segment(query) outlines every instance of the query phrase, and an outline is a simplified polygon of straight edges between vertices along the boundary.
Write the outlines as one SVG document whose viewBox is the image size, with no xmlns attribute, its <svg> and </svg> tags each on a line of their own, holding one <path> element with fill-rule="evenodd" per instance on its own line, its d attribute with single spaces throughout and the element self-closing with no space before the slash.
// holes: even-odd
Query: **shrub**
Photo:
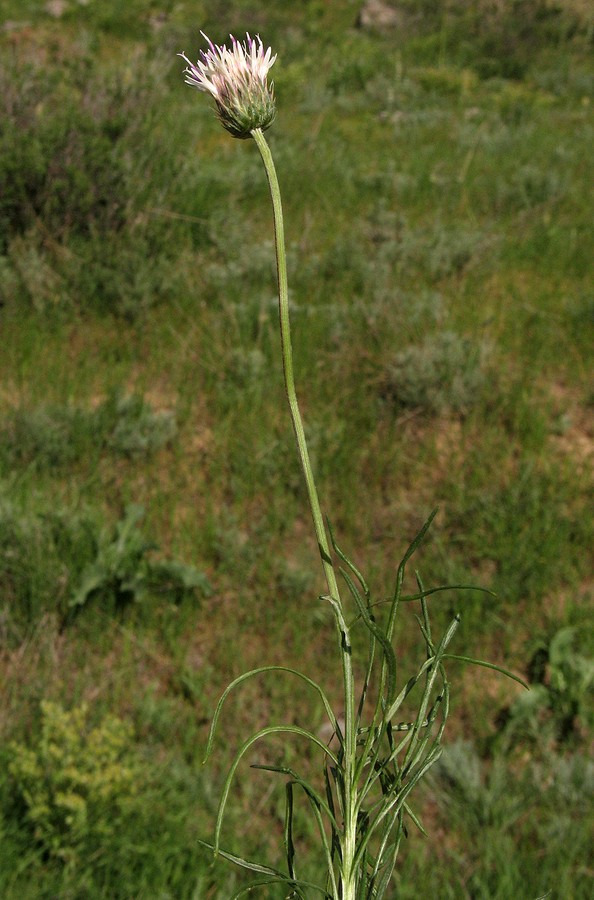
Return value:
<svg viewBox="0 0 594 900">
<path fill-rule="evenodd" d="M 1 746 L 0 797 L 3 806 L 0 816 L 0 894 L 4 900 L 42 900 L 86 898 L 117 900 L 158 897 L 191 900 L 205 896 L 232 896 L 235 881 L 219 868 L 215 871 L 194 836 L 204 828 L 204 817 L 208 816 L 210 787 L 196 771 L 194 761 L 184 761 L 171 747 L 171 732 L 181 726 L 178 718 L 166 722 L 165 742 L 137 743 L 138 734 L 121 716 L 96 714 L 86 703 L 65 711 L 59 704 L 45 701 L 41 703 L 41 728 L 30 738 Z"/>
<path fill-rule="evenodd" d="M 0 430 L 0 451 L 6 460 L 8 468 L 12 468 L 16 465 L 33 465 L 40 469 L 49 469 L 75 463 L 93 440 L 93 432 L 97 417 L 82 410 L 70 407 L 42 406 L 31 410 L 17 409 L 8 414 Z"/>
<path fill-rule="evenodd" d="M 33 465 L 38 469 L 52 469 L 74 464 L 86 455 L 94 458 L 106 449 L 121 455 L 136 457 L 147 456 L 169 444 L 178 431 L 175 415 L 171 410 L 156 411 L 140 394 L 126 394 L 116 389 L 96 408 L 88 409 L 72 406 L 45 405 L 32 409 L 17 409 L 8 414 L 0 429 L 0 458 L 4 457 L 9 470 L 16 465 Z"/>
<path fill-rule="evenodd" d="M 592 522 L 586 512 L 587 498 L 583 485 L 568 469 L 564 470 L 555 465 L 537 466 L 524 460 L 509 474 L 500 473 L 500 484 L 494 483 L 496 469 L 489 470 L 488 482 L 484 481 L 484 456 L 479 453 L 475 461 L 469 463 L 467 476 L 457 487 L 457 512 L 452 508 L 449 515 L 449 526 L 454 534 L 465 533 L 464 541 L 467 552 L 471 553 L 477 565 L 493 568 L 490 586 L 507 605 L 530 601 L 539 603 L 553 591 L 575 585 L 580 576 L 588 576 L 590 557 L 583 549 L 592 544 Z M 476 464 L 480 476 L 478 485 L 473 486 L 471 472 Z"/>
<path fill-rule="evenodd" d="M 175 415 L 171 410 L 155 411 L 138 395 L 121 395 L 115 399 L 116 422 L 108 439 L 108 445 L 119 452 L 130 456 L 147 455 L 167 445 L 173 438 L 178 430 Z"/>
<path fill-rule="evenodd" d="M 591 895 L 591 875 L 588 868 L 592 835 L 591 801 L 594 788 L 594 764 L 586 756 L 562 756 L 555 753 L 537 764 L 524 749 L 519 764 L 513 771 L 501 755 L 491 760 L 481 758 L 471 743 L 459 741 L 448 746 L 431 773 L 433 810 L 437 804 L 445 829 L 458 832 L 455 845 L 446 840 L 438 851 L 441 865 L 427 867 L 418 877 L 424 882 L 424 895 L 450 897 L 467 896 L 488 898 L 565 896 L 585 899 Z M 418 896 L 418 882 L 411 893 L 403 891 L 403 897 Z"/>
<path fill-rule="evenodd" d="M 70 234 L 89 235 L 95 228 L 104 231 L 122 228 L 125 218 L 126 187 L 123 161 L 115 151 L 117 129 L 113 128 L 110 116 L 104 110 L 86 111 L 74 91 L 66 103 L 55 85 L 46 84 L 41 73 L 28 72 L 28 89 L 12 90 L 12 108 L 5 111 L 0 129 L 0 217 L 2 240 L 7 241 L 12 235 L 24 233 L 38 219 L 53 240 L 61 241 Z M 34 103 L 52 106 L 51 115 L 38 115 Z"/>
<path fill-rule="evenodd" d="M 163 66 L 156 61 L 142 63 L 143 77 L 128 82 L 126 72 L 98 74 L 97 56 L 90 56 L 74 45 L 62 66 L 48 68 L 26 58 L 0 67 L 0 269 L 4 276 L 0 285 L 0 303 L 16 308 L 86 307 L 132 317 L 174 291 L 175 265 L 180 247 L 162 221 L 147 213 L 147 207 L 159 203 L 165 189 L 170 190 L 181 173 L 169 133 L 156 137 L 150 123 L 163 91 Z M 158 153 L 152 144 L 161 141 Z"/>
<path fill-rule="evenodd" d="M 84 704 L 68 712 L 56 703 L 41 701 L 42 720 L 40 737 L 32 748 L 19 743 L 11 744 L 12 757 L 8 768 L 34 838 L 50 856 L 72 866 L 85 854 L 94 853 L 116 833 L 126 815 L 134 808 L 143 779 L 143 768 L 132 746 L 133 733 L 131 726 L 114 716 L 106 716 L 95 726 L 91 726 L 88 706 Z"/>
<path fill-rule="evenodd" d="M 411 346 L 397 353 L 383 375 L 381 386 L 382 395 L 400 407 L 417 408 L 431 414 L 436 414 L 448 410 L 462 413 L 471 408 L 480 398 L 485 379 L 482 363 L 485 352 L 484 346 L 475 344 L 471 340 L 451 331 L 443 331 L 427 337 L 422 344 Z"/>
</svg>

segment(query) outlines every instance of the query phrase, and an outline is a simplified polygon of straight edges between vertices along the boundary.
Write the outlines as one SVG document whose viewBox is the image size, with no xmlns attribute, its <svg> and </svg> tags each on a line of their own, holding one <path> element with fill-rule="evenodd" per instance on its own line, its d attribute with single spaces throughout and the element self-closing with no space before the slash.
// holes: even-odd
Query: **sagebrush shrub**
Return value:
<svg viewBox="0 0 594 900">
<path fill-rule="evenodd" d="M 417 408 L 432 415 L 449 410 L 462 413 L 473 407 L 480 398 L 485 382 L 483 363 L 485 348 L 453 331 L 443 331 L 427 337 L 421 344 L 412 345 L 396 353 L 391 363 L 387 366 L 382 379 L 382 394 L 398 406 L 406 408 Z"/>
<path fill-rule="evenodd" d="M 169 231 L 170 247 L 165 247 L 163 220 L 147 213 L 146 190 L 154 176 L 155 183 L 151 201 L 172 189 L 175 149 L 165 137 L 159 152 L 150 152 L 150 126 L 162 87 L 162 70 L 153 59 L 144 66 L 143 78 L 127 82 L 125 71 L 99 80 L 96 60 L 75 48 L 67 65 L 48 73 L 37 61 L 15 57 L 15 62 L 0 64 L 0 269 L 4 276 L 0 284 L 0 303 L 16 309 L 87 308 L 133 317 L 160 299 L 173 294 L 179 248 Z M 140 159 L 139 146 L 146 158 Z"/>
<path fill-rule="evenodd" d="M 0 462 L 4 462 L 8 472 L 16 465 L 31 466 L 43 470 L 68 466 L 89 458 L 94 461 L 98 454 L 110 452 L 130 457 L 148 456 L 171 443 L 177 433 L 176 414 L 171 410 L 156 410 L 139 394 L 127 394 L 116 388 L 111 391 L 103 402 L 94 408 L 86 408 L 70 405 L 49 404 L 29 409 L 23 407 L 10 411 L 0 425 Z"/>
</svg>

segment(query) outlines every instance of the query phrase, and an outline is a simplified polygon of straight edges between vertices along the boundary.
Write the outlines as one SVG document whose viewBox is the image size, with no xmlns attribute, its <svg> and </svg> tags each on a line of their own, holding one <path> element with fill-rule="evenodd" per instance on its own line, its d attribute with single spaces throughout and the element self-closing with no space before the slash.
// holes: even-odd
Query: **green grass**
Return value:
<svg viewBox="0 0 594 900">
<path fill-rule="evenodd" d="M 273 246 L 267 186 L 255 146 L 224 134 L 202 96 L 184 86 L 175 52 L 197 55 L 200 26 L 217 41 L 247 28 L 274 46 L 278 119 L 270 133 L 285 206 L 297 384 L 323 505 L 346 552 L 371 578 L 376 596 L 389 595 L 400 554 L 435 505 L 441 510 L 418 560 L 426 584 L 465 580 L 497 590 L 497 599 L 459 593 L 431 601 L 439 628 L 458 610 L 463 618 L 454 651 L 491 659 L 533 679 L 541 704 L 517 714 L 515 687 L 453 666 L 452 758 L 474 775 L 473 796 L 444 769 L 418 803 L 430 839 L 412 835 L 402 850 L 394 896 L 581 898 L 592 894 L 586 851 L 594 827 L 584 802 L 593 782 L 586 758 L 591 720 L 581 691 L 594 651 L 588 641 L 579 644 L 580 673 L 547 682 L 556 635 L 567 627 L 591 633 L 593 522 L 592 348 L 594 325 L 590 264 L 594 251 L 590 178 L 593 117 L 592 20 L 585 3 L 527 3 L 519 29 L 517 2 L 492 21 L 479 4 L 400 4 L 404 23 L 394 34 L 353 29 L 357 3 L 203 2 L 190 12 L 178 4 L 76 4 L 56 20 L 39 4 L 4 0 L 0 10 L 14 24 L 0 35 L 0 321 L 3 337 L 0 373 L 0 747 L 3 756 L 0 888 L 3 897 L 221 898 L 240 888 L 242 876 L 211 860 L 196 841 L 210 838 L 223 769 L 250 728 L 282 719 L 317 728 L 311 704 L 279 683 L 251 687 L 222 722 L 220 755 L 205 773 L 200 766 L 213 705 L 229 680 L 257 663 L 299 665 L 337 696 L 333 622 L 316 598 L 323 587 L 284 399 L 278 342 Z M 48 857 L 34 836 L 7 770 L 12 740 L 36 745 L 43 698 L 72 708 L 88 701 L 95 725 L 110 713 L 132 723 L 131 747 L 149 772 L 138 817 L 72 867 Z M 283 788 L 248 772 L 230 809 L 229 842 L 245 855 L 280 862 Z M 110 559 L 119 524 L 134 503 L 146 511 L 136 537 L 160 548 L 135 556 L 134 536 L 123 571 Z M 148 571 L 164 560 L 204 573 L 213 589 L 180 594 L 172 582 L 147 587 Z M 116 609 L 118 585 L 142 571 L 150 598 Z M 396 639 L 403 665 L 418 657 L 414 623 L 405 611 Z M 73 621 L 63 615 L 87 572 L 102 582 Z M 259 762 L 291 764 L 291 751 L 278 746 Z"/>
</svg>

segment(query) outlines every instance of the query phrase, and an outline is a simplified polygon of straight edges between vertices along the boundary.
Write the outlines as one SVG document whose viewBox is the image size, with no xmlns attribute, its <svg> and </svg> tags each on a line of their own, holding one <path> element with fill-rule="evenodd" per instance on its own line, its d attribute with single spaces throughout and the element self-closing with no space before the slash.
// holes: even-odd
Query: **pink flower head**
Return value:
<svg viewBox="0 0 594 900">
<path fill-rule="evenodd" d="M 267 83 L 268 72 L 276 60 L 270 47 L 265 51 L 259 35 L 254 39 L 246 32 L 246 41 L 240 42 L 231 35 L 231 48 L 216 45 L 201 31 L 208 44 L 208 50 L 200 52 L 201 58 L 194 65 L 184 53 L 177 54 L 188 64 L 184 71 L 186 83 L 211 94 L 214 99 L 219 120 L 232 135 L 239 138 L 249 137 L 251 131 L 257 128 L 264 130 L 271 125 L 275 117 L 275 109 L 273 85 Z"/>
</svg>

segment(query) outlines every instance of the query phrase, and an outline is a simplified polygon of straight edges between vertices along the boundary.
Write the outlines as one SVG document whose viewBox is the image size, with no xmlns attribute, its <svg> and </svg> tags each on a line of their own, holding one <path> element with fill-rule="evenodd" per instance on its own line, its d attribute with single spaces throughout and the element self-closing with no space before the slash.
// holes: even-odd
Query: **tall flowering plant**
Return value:
<svg viewBox="0 0 594 900">
<path fill-rule="evenodd" d="M 342 665 L 342 717 L 335 713 L 322 686 L 302 672 L 285 666 L 263 666 L 239 676 L 226 688 L 215 710 L 208 740 L 205 763 L 210 755 L 219 719 L 228 694 L 249 679 L 277 671 L 301 680 L 316 693 L 327 717 L 332 737 L 328 742 L 297 725 L 270 725 L 252 734 L 237 751 L 224 784 L 215 827 L 214 852 L 260 876 L 251 886 L 285 883 L 291 897 L 309 897 L 314 893 L 330 900 L 368 900 L 384 897 L 390 884 L 407 820 L 424 831 L 409 802 L 412 791 L 442 753 L 442 739 L 449 709 L 450 688 L 444 665 L 450 658 L 498 670 L 524 685 L 518 677 L 495 665 L 448 651 L 460 620 L 457 615 L 439 638 L 433 635 L 428 612 L 428 596 L 453 588 L 470 590 L 472 586 L 454 585 L 426 589 L 417 573 L 417 590 L 412 594 L 404 594 L 404 575 L 409 562 L 430 526 L 434 512 L 411 543 L 398 566 L 384 626 L 377 622 L 370 589 L 362 573 L 339 547 L 331 530 L 325 527 L 309 455 L 294 382 L 282 202 L 274 163 L 264 132 L 275 119 L 274 90 L 267 77 L 276 58 L 257 36 L 241 42 L 230 36 L 231 46 L 218 46 L 202 33 L 207 45 L 195 64 L 183 53 L 185 82 L 213 97 L 216 114 L 224 128 L 236 138 L 252 138 L 258 147 L 266 172 L 272 200 L 278 281 L 280 338 L 286 393 L 326 586 L 322 600 L 328 603 L 336 621 L 338 651 Z M 257 767 L 286 776 L 285 871 L 238 856 L 220 848 L 220 835 L 225 811 L 239 763 L 254 744 L 271 734 L 297 735 L 318 748 L 321 761 L 321 789 L 284 764 Z M 294 839 L 293 801 L 299 791 L 304 795 L 317 825 L 326 871 L 324 884 L 312 884 L 299 877 Z M 399 605 L 405 603 L 419 603 L 418 620 L 426 654 L 417 671 L 406 679 L 400 678 L 393 638 Z M 366 670 L 359 684 L 353 672 L 351 631 L 357 626 L 363 631 L 368 645 Z M 399 722 L 399 710 L 405 701 L 415 700 L 416 713 L 410 722 Z M 342 579 L 344 597 L 340 594 L 337 573 Z"/>
</svg>

